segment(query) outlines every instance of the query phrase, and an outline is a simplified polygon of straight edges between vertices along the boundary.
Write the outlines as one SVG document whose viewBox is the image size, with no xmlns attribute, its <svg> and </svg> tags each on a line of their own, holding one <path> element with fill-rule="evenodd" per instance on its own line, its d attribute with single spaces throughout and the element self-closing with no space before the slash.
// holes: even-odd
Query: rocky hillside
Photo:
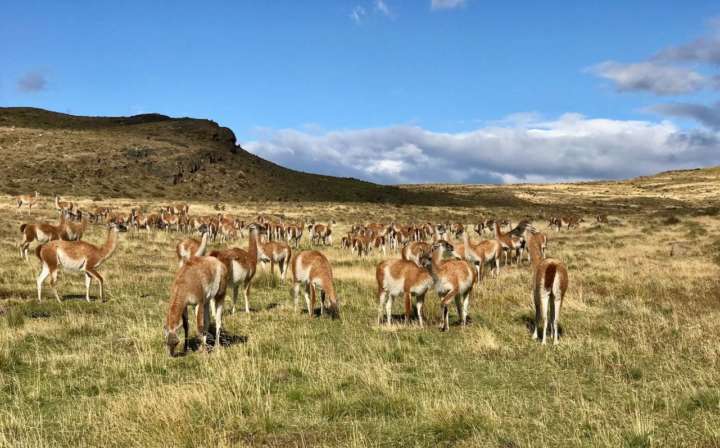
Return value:
<svg viewBox="0 0 720 448">
<path fill-rule="evenodd" d="M 315 175 L 286 169 L 247 152 L 238 144 L 232 131 L 209 120 L 169 117 L 157 114 L 147 114 L 128 117 L 81 117 L 31 108 L 0 108 L 0 156 L 4 162 L 0 166 L 0 191 L 9 194 L 27 193 L 36 190 L 45 195 L 55 194 L 76 196 L 146 198 L 177 198 L 212 201 L 297 201 L 302 200 L 348 202 L 431 203 L 450 199 L 440 192 L 420 193 L 389 186 L 382 186 L 354 179 Z"/>
</svg>

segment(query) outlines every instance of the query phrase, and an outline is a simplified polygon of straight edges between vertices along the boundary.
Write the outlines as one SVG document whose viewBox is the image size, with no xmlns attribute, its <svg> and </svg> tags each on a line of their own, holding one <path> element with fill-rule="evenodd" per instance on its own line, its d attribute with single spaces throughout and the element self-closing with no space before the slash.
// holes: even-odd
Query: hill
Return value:
<svg viewBox="0 0 720 448">
<path fill-rule="evenodd" d="M 0 190 L 10 194 L 24 193 L 36 190 L 45 195 L 57 194 L 70 196 L 139 198 L 143 197 L 197 199 L 212 201 L 296 201 L 303 200 L 349 202 L 396 202 L 413 203 L 446 200 L 443 193 L 420 193 L 391 186 L 383 186 L 354 179 L 308 174 L 284 168 L 251 154 L 238 145 L 233 131 L 209 120 L 185 118 L 172 118 L 158 114 L 147 114 L 128 117 L 83 117 L 47 111 L 41 108 L 0 108 L 0 155 L 4 162 L 0 171 Z"/>
</svg>

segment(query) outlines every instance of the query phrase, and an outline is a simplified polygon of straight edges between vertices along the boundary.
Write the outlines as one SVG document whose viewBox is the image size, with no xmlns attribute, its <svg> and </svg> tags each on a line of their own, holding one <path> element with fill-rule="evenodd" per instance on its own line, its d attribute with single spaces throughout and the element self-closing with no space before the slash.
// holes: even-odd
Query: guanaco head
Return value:
<svg viewBox="0 0 720 448">
<path fill-rule="evenodd" d="M 124 224 L 115 222 L 111 222 L 108 226 L 108 229 L 112 230 L 116 232 L 127 232 L 128 228 Z"/>
<path fill-rule="evenodd" d="M 167 352 L 170 357 L 175 357 L 175 350 L 180 341 L 179 337 L 177 335 L 177 328 L 171 330 L 165 324 L 163 327 L 163 337 L 165 341 Z"/>
<path fill-rule="evenodd" d="M 452 252 L 454 250 L 454 246 L 448 242 L 444 240 L 437 240 L 432 246 L 432 251 L 440 251 L 441 255 L 448 252 Z"/>
</svg>

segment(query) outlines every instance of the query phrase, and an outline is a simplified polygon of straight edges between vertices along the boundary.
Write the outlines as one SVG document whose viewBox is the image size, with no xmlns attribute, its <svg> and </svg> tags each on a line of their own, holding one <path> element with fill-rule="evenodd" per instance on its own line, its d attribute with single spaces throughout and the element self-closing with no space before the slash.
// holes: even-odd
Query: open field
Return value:
<svg viewBox="0 0 720 448">
<path fill-rule="evenodd" d="M 52 206 L 15 213 L 6 199 L 0 211 L 0 260 L 4 266 L 0 289 L 0 446 L 499 446 L 720 446 L 720 346 L 719 219 L 715 189 L 695 196 L 689 186 L 646 192 L 630 182 L 570 186 L 487 187 L 519 202 L 514 209 L 480 187 L 457 187 L 475 199 L 477 206 L 387 206 L 358 203 L 229 203 L 227 212 L 250 219 L 260 213 L 338 221 L 334 247 L 325 251 L 334 266 L 342 319 L 313 319 L 293 313 L 289 287 L 262 271 L 253 284 L 250 314 L 225 315 L 225 349 L 170 359 L 164 351 L 161 329 L 176 263 L 173 245 L 182 237 L 161 232 L 121 234 L 119 251 L 102 267 L 110 294 L 107 303 L 85 303 L 83 278 L 76 274 L 61 275 L 59 290 L 66 300 L 58 305 L 47 288 L 42 304 L 35 301 L 38 261 L 21 262 L 17 249 L 19 223 L 40 218 L 56 221 Z M 529 265 L 502 267 L 500 278 L 485 277 L 476 289 L 470 307 L 471 325 L 440 333 L 437 296 L 431 293 L 426 304 L 429 326 L 378 326 L 374 268 L 382 255 L 361 259 L 337 248 L 337 240 L 355 222 L 477 221 L 480 216 L 536 216 L 542 208 L 546 213 L 569 209 L 583 212 L 586 222 L 579 229 L 557 233 L 537 224 L 549 237 L 548 254 L 566 261 L 570 274 L 570 288 L 563 307 L 561 345 L 543 347 L 530 339 L 529 327 L 532 317 Z M 138 204 L 152 210 L 165 201 L 121 199 L 99 201 L 125 211 Z M 599 226 L 591 222 L 593 210 L 610 210 L 614 224 Z M 213 214 L 212 203 L 191 202 L 190 214 Z M 97 225 L 84 239 L 96 243 L 104 241 L 104 230 Z M 95 203 L 89 197 L 70 197 L 85 207 Z M 634 180 L 639 185 L 664 182 L 660 179 Z M 402 305 L 396 300 L 394 312 L 401 315 Z M 458 319 L 451 307 L 451 323 Z"/>
</svg>

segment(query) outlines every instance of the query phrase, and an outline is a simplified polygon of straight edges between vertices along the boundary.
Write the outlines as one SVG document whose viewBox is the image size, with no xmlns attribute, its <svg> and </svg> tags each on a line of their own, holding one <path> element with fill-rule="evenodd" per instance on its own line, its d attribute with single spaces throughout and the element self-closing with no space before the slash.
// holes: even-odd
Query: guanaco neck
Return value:
<svg viewBox="0 0 720 448">
<path fill-rule="evenodd" d="M 257 264 L 258 250 L 258 241 L 259 237 L 258 233 L 257 228 L 252 228 L 249 233 L 249 246 L 248 251 L 250 258 L 251 262 L 255 265 Z"/>
<path fill-rule="evenodd" d="M 539 242 L 532 240 L 529 245 L 528 249 L 530 254 L 531 262 L 534 269 L 539 265 L 542 260 L 540 250 L 540 246 Z"/>
<path fill-rule="evenodd" d="M 208 232 L 203 232 L 201 243 L 196 252 L 192 255 L 197 256 L 203 256 L 207 247 L 208 236 Z"/>
<path fill-rule="evenodd" d="M 100 253 L 100 260 L 103 261 L 107 259 L 112 256 L 117 247 L 118 237 L 118 231 L 112 228 L 108 230 L 107 239 L 105 243 L 101 248 Z"/>
</svg>

